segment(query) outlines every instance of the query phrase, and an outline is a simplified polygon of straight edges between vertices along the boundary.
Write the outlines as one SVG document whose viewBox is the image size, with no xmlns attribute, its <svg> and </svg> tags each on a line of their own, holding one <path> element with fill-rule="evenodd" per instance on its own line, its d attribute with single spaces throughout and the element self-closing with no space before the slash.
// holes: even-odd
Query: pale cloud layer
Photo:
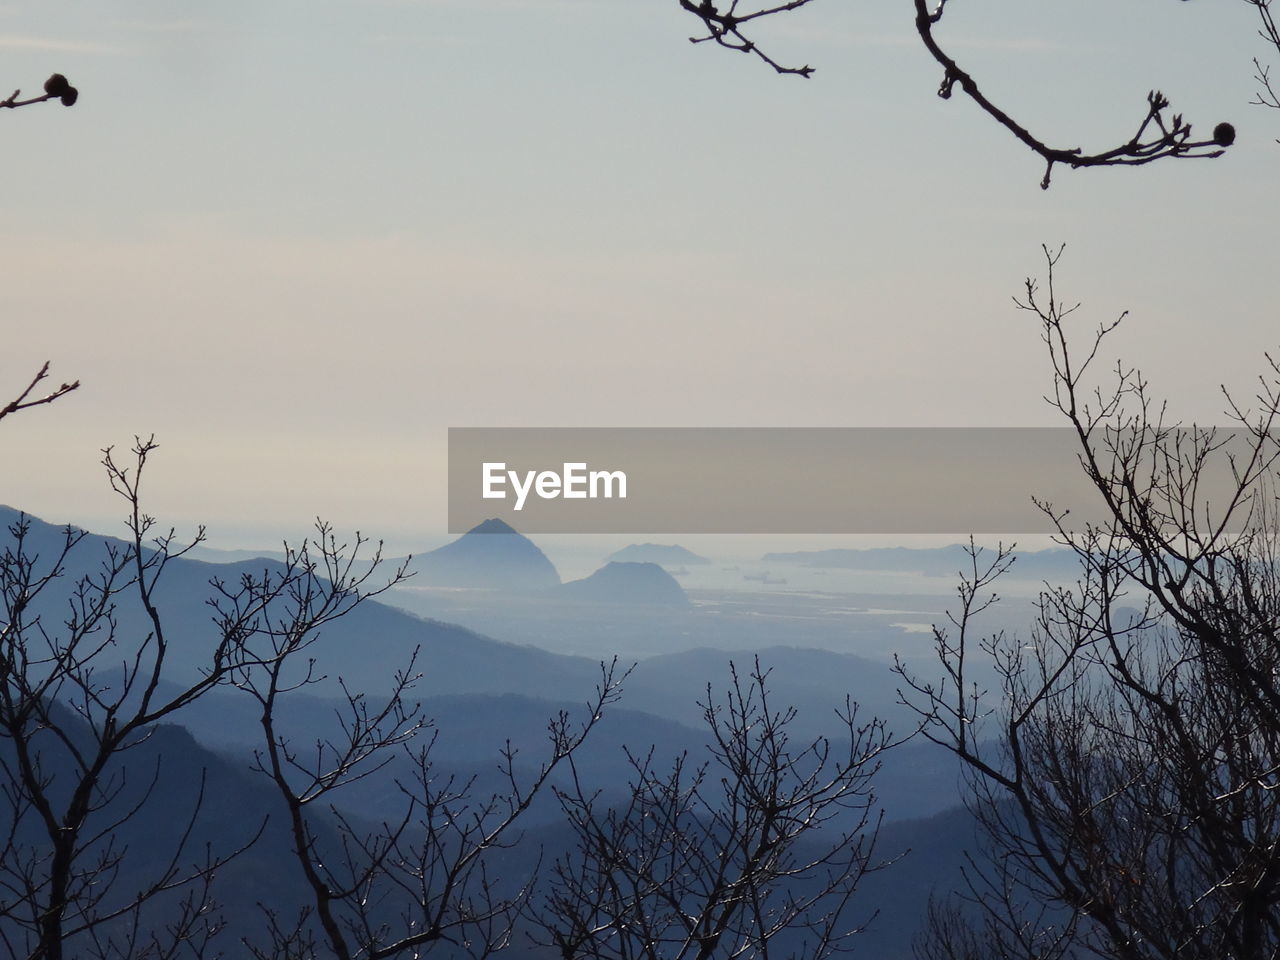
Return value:
<svg viewBox="0 0 1280 960">
<path fill-rule="evenodd" d="M 672 5 L 570 2 L 230 3 L 175 19 L 170 3 L 130 0 L 98 13 L 58 0 L 3 16 L 7 83 L 28 86 L 59 70 L 81 89 L 80 104 L 5 111 L 11 193 L 0 238 L 5 339 L 0 384 L 14 384 L 45 358 L 85 386 L 62 404 L 3 424 L 8 463 L 1 500 L 62 521 L 115 516 L 95 463 L 101 447 L 155 431 L 163 442 L 150 487 L 154 512 L 174 521 L 239 529 L 304 527 L 318 513 L 345 524 L 425 536 L 444 525 L 444 432 L 450 425 L 1038 425 L 1054 422 L 1043 401 L 1046 367 L 1034 326 L 1009 303 L 1024 276 L 1041 270 L 1040 244 L 1068 242 L 1062 288 L 1085 303 L 1085 325 L 1131 309 L 1115 349 L 1144 368 L 1182 416 L 1219 417 L 1219 382 L 1247 390 L 1275 336 L 1271 274 L 1277 122 L 1250 99 L 1253 31 L 1237 14 L 1144 2 L 1136 13 L 1096 1 L 1053 11 L 1004 2 L 958 18 L 952 38 L 1006 101 L 1063 145 L 1096 146 L 1128 136 L 1150 86 L 1161 85 L 1200 127 L 1231 118 L 1242 136 L 1226 159 L 1119 171 L 1057 172 L 1052 190 L 1039 191 L 1040 163 L 961 98 L 938 100 L 936 69 L 911 38 L 908 6 L 818 5 L 766 34 L 781 56 L 817 65 L 814 80 L 778 77 L 751 59 L 687 43 L 694 22 Z"/>
<path fill-rule="evenodd" d="M 48 37 L 8 34 L 0 34 L 0 49 L 97 55 L 120 55 L 126 51 L 118 46 Z"/>
</svg>

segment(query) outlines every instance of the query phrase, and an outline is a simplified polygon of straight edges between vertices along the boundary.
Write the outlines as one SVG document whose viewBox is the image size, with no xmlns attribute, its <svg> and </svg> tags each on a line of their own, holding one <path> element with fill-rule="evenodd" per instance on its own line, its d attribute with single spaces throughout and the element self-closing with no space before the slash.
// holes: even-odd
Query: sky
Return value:
<svg viewBox="0 0 1280 960">
<path fill-rule="evenodd" d="M 206 523 L 213 546 L 263 546 L 304 535 L 317 515 L 408 549 L 438 540 L 444 528 L 448 426 L 1057 426 L 1045 401 L 1049 370 L 1034 320 L 1011 305 L 1025 276 L 1043 273 L 1041 244 L 1068 245 L 1057 278 L 1085 327 L 1129 310 L 1110 353 L 1142 368 L 1178 418 L 1222 422 L 1221 384 L 1248 398 L 1276 340 L 1274 276 L 1280 112 L 1249 105 L 1256 88 L 1252 58 L 1268 55 L 1245 2 L 975 0 L 950 7 L 940 36 L 996 100 L 1055 145 L 1101 148 L 1125 139 L 1142 118 L 1147 90 L 1160 87 L 1203 136 L 1228 119 L 1240 134 L 1226 157 L 1126 169 L 1056 170 L 1051 190 L 1041 191 L 1042 163 L 964 98 L 938 99 L 939 70 L 915 38 L 907 0 L 820 0 L 760 27 L 757 40 L 781 61 L 814 65 L 812 79 L 778 76 L 754 58 L 687 41 L 699 24 L 670 0 L 227 0 L 218 4 L 42 2 L 0 4 L 4 82 L 32 93 L 56 70 L 81 90 L 77 105 L 40 104 L 1 115 L 8 187 L 0 229 L 0 385 L 12 395 L 42 362 L 84 386 L 60 402 L 4 421 L 0 502 L 109 533 L 124 515 L 98 464 L 101 449 L 154 433 L 160 444 L 143 487 L 150 512 L 182 530 Z"/>
</svg>

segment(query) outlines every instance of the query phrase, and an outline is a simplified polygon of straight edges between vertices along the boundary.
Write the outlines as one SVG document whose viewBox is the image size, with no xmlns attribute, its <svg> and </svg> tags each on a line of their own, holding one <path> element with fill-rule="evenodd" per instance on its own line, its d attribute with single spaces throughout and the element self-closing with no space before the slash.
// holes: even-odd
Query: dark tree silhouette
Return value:
<svg viewBox="0 0 1280 960">
<path fill-rule="evenodd" d="M 710 737 L 710 762 L 695 767 L 683 756 L 667 770 L 659 769 L 652 755 L 629 756 L 634 774 L 627 803 L 609 807 L 576 770 L 572 789 L 557 791 L 577 841 L 573 851 L 556 862 L 547 888 L 533 913 L 542 943 L 567 960 L 692 960 L 777 956 L 818 960 L 842 949 L 868 917 L 853 918 L 852 898 L 861 878 L 885 865 L 873 855 L 880 820 L 870 783 L 890 740 L 880 720 L 859 723 L 855 705 L 846 705 L 841 740 L 792 744 L 787 732 L 796 708 L 774 709 L 769 703 L 767 676 L 757 663 L 748 678 L 734 670 L 726 698 L 717 701 L 709 685 L 702 712 Z"/>
<path fill-rule="evenodd" d="M 294 858 L 309 895 L 309 907 L 289 920 L 267 905 L 269 942 L 250 948 L 262 960 L 321 955 L 343 960 L 419 957 L 441 944 L 473 957 L 484 957 L 509 943 L 513 922 L 532 889 L 532 878 L 501 888 L 490 862 L 515 843 L 518 823 L 561 764 L 570 760 L 600 720 L 605 706 L 617 699 L 622 678 L 616 663 L 602 664 L 600 684 L 578 719 L 563 711 L 548 721 L 548 752 L 530 776 L 518 773 L 516 750 L 508 745 L 499 761 L 506 788 L 502 793 L 479 795 L 473 778 L 463 780 L 435 769 L 431 756 L 435 738 L 411 697 L 416 657 L 395 677 L 391 693 L 375 708 L 365 696 L 346 690 L 340 737 L 298 744 L 282 733 L 278 718 L 283 699 L 318 682 L 315 662 L 306 656 L 331 604 L 335 610 L 362 600 L 359 578 L 351 573 L 358 550 L 346 555 L 325 527 L 318 538 L 325 567 L 318 571 L 304 554 L 289 554 L 288 565 L 306 571 L 290 589 L 284 614 L 278 608 L 277 578 L 243 579 L 234 590 L 220 584 L 213 605 L 222 628 L 241 631 L 242 640 L 232 682 L 257 701 L 265 742 L 255 756 L 254 769 L 268 778 L 283 801 Z M 400 816 L 372 827 L 361 824 L 333 804 L 334 794 L 398 760 L 410 772 L 395 782 L 402 799 Z M 311 811 L 325 809 L 325 832 L 337 837 L 325 839 Z"/>
<path fill-rule="evenodd" d="M 115 836 L 125 822 L 155 812 L 147 806 L 155 781 L 138 795 L 121 759 L 147 741 L 157 724 L 194 702 L 223 680 L 236 636 L 229 631 L 210 653 L 206 674 L 196 682 L 174 688 L 164 686 L 172 646 L 156 607 L 158 587 L 170 562 L 186 551 L 174 548 L 173 532 L 155 537 L 154 521 L 139 509 L 139 485 L 153 442 L 136 445 L 133 466 L 122 467 L 107 450 L 103 463 L 113 486 L 130 504 L 129 540 L 108 547 L 98 570 L 80 578 L 57 604 L 50 599 L 84 533 L 67 527 L 59 548 L 51 556 L 28 543 L 31 526 L 24 518 L 10 528 L 11 541 L 0 556 L 0 764 L 5 830 L 0 849 L 0 937 L 13 956 L 60 960 L 65 954 L 105 957 L 173 957 L 213 934 L 218 924 L 207 908 L 208 884 L 215 870 L 253 841 L 253 829 L 222 853 L 188 849 L 187 842 L 202 802 L 199 789 L 190 811 L 166 813 L 189 818 L 174 849 L 164 851 L 148 878 L 129 890 L 114 882 L 130 862 L 130 852 Z M 178 890 L 187 893 L 164 927 L 143 929 L 137 923 L 149 901 Z M 119 606 L 131 599 L 141 607 L 144 627 L 136 634 L 119 626 Z"/>
<path fill-rule="evenodd" d="M 258 958 L 420 956 L 434 944 L 462 944 L 475 957 L 503 946 L 530 884 L 497 887 L 489 861 L 514 842 L 517 824 L 560 764 L 571 758 L 617 695 L 622 677 L 614 665 L 602 665 L 601 682 L 581 718 L 562 713 L 548 722 L 549 751 L 530 775 L 519 773 L 513 747 L 500 757 L 508 789 L 481 797 L 472 780 L 460 781 L 432 769 L 430 726 L 410 699 L 416 656 L 394 679 L 380 706 L 347 687 L 339 737 L 299 748 L 281 730 L 280 711 L 289 695 L 320 680 L 312 649 L 319 632 L 406 577 L 403 566 L 379 584 L 380 546 L 366 559 L 363 537 L 349 549 L 322 523 L 314 540 L 286 550 L 285 561 L 231 583 L 211 581 L 214 635 L 196 681 L 176 682 L 173 639 L 161 614 L 165 570 L 204 539 L 203 529 L 183 547 L 142 509 L 141 482 L 156 443 L 139 439 L 127 467 L 106 450 L 103 463 L 112 487 L 128 504 L 127 540 L 107 543 L 99 567 L 67 584 L 67 571 L 88 535 L 69 526 L 52 552 L 24 516 L 11 526 L 0 566 L 0 942 L 13 957 L 153 960 L 224 955 L 228 926 L 215 899 L 215 876 L 271 829 L 286 835 L 307 906 L 294 918 L 267 904 L 265 934 L 249 934 L 241 947 Z M 233 686 L 256 699 L 264 738 L 253 765 L 273 785 L 285 816 L 250 822 L 218 845 L 195 841 L 205 804 L 205 781 L 186 784 L 189 801 L 175 810 L 172 793 L 157 794 L 167 756 L 152 748 L 146 765 L 135 761 L 159 729 L 216 688 Z M 399 752 L 409 761 L 400 818 L 370 829 L 331 805 L 333 794 L 383 768 Z M 39 395 L 47 363 L 0 416 L 52 402 L 78 387 L 76 382 Z M 146 820 L 172 825 L 132 848 L 120 836 Z M 250 927 L 241 916 L 232 935 L 245 937 Z"/>
<path fill-rule="evenodd" d="M 1076 529 L 1063 509 L 1042 505 L 1080 561 L 1077 583 L 1045 588 L 1029 638 L 979 635 L 978 618 L 995 599 L 992 587 L 1016 560 L 1008 550 L 972 550 L 950 630 L 934 630 L 942 677 L 928 681 L 900 666 L 906 702 L 918 711 L 927 737 L 957 753 L 969 770 L 970 802 L 988 843 L 968 873 L 969 926 L 955 908 L 937 907 L 921 951 L 925 958 L 1001 957 L 1212 958 L 1263 960 L 1280 952 L 1280 569 L 1276 421 L 1280 413 L 1280 368 L 1272 361 L 1249 411 L 1227 398 L 1234 428 L 1229 432 L 1171 423 L 1138 371 L 1118 364 L 1110 386 L 1089 387 L 1087 380 L 1116 321 L 1103 324 L 1079 350 L 1063 323 L 1075 309 L 1058 300 L 1052 277 L 1061 250 L 1048 256 L 1048 293 L 1029 280 L 1018 305 L 1037 317 L 1051 360 L 1055 385 L 1049 399 L 1075 430 L 1081 464 L 1106 509 L 1108 523 Z M 983 687 L 984 668 L 993 669 L 998 689 L 993 697 Z"/>
</svg>

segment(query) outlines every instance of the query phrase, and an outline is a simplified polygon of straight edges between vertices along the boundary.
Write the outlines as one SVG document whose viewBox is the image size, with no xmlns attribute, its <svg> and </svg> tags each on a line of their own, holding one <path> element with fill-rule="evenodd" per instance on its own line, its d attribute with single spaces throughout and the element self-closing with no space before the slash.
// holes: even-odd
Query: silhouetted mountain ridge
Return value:
<svg viewBox="0 0 1280 960">
<path fill-rule="evenodd" d="M 683 589 L 675 579 L 656 563 L 611 561 L 588 577 L 562 584 L 556 594 L 562 599 L 580 602 L 641 604 L 646 605 L 688 606 L 689 601 Z"/>
<path fill-rule="evenodd" d="M 501 520 L 487 519 L 453 542 L 412 559 L 409 569 L 414 573 L 413 585 L 421 586 L 479 588 L 526 592 L 551 588 L 560 585 L 560 577 L 553 564 L 535 544 Z"/>
</svg>

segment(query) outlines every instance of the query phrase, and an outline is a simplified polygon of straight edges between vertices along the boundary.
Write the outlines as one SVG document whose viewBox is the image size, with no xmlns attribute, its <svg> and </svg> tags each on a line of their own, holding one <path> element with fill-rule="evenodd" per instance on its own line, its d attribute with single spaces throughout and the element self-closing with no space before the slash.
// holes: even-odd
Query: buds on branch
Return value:
<svg viewBox="0 0 1280 960">
<path fill-rule="evenodd" d="M 943 49 L 933 31 L 945 13 L 947 0 L 938 0 L 931 8 L 928 0 L 914 0 L 916 32 L 924 46 L 943 69 L 943 78 L 938 89 L 939 96 L 948 100 L 956 87 L 1047 163 L 1040 187 L 1047 189 L 1055 163 L 1073 167 L 1142 165 L 1164 158 L 1214 158 L 1235 142 L 1235 129 L 1231 123 L 1217 123 L 1209 139 L 1194 139 L 1191 124 L 1184 121 L 1180 113 L 1166 118 L 1169 101 L 1160 91 L 1149 92 L 1147 112 L 1132 137 L 1108 149 L 1088 153 L 1080 147 L 1053 147 L 987 97 L 975 79 Z M 762 18 L 791 11 L 807 4 L 810 0 L 793 0 L 744 12 L 736 0 L 678 0 L 682 8 L 698 17 L 707 33 L 689 39 L 695 43 L 713 41 L 720 46 L 756 55 L 780 73 L 809 77 L 813 72 L 812 66 L 788 67 L 768 56 L 745 33 L 743 28 Z M 1264 22 L 1269 22 L 1269 0 L 1250 0 L 1264 10 Z M 1263 32 L 1264 38 L 1272 37 L 1280 48 L 1280 34 L 1273 29 Z M 1259 79 L 1270 94 L 1265 71 L 1259 66 Z M 1280 103 L 1272 93 L 1269 103 Z"/>
<path fill-rule="evenodd" d="M 51 75 L 44 85 L 44 94 L 36 97 L 20 100 L 21 90 L 15 90 L 10 97 L 0 101 L 0 107 L 13 108 L 29 105 L 55 99 L 60 100 L 64 106 L 73 106 L 78 100 L 78 90 L 70 84 L 66 77 L 58 72 Z"/>
</svg>

